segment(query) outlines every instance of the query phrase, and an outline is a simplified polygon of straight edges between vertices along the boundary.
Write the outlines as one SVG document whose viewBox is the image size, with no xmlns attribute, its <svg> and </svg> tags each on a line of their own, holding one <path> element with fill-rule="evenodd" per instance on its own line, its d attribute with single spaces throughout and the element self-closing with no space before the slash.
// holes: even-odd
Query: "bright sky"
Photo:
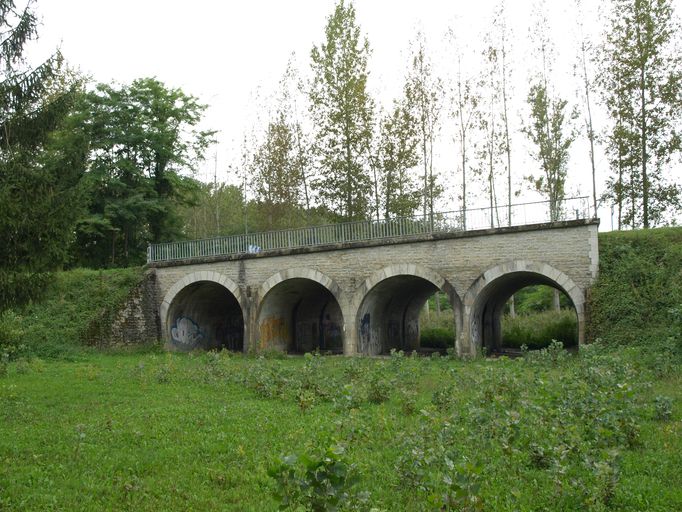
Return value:
<svg viewBox="0 0 682 512">
<path fill-rule="evenodd" d="M 195 0 L 191 3 L 172 0 L 119 0 L 113 3 L 90 0 L 38 0 L 37 10 L 42 19 L 38 55 L 59 45 L 68 62 L 97 81 L 127 83 L 137 78 L 151 76 L 196 96 L 209 105 L 205 120 L 205 127 L 219 130 L 219 144 L 211 153 L 217 154 L 219 179 L 231 181 L 226 168 L 239 160 L 239 145 L 245 131 L 252 130 L 257 114 L 254 92 L 260 88 L 266 96 L 274 90 L 292 53 L 296 53 L 299 70 L 305 75 L 309 69 L 309 56 L 312 46 L 322 41 L 325 23 L 335 4 L 335 0 L 261 0 L 239 1 Z M 422 29 L 433 52 L 435 69 L 447 82 L 453 71 L 452 51 L 444 37 L 451 26 L 461 39 L 468 42 L 473 70 L 484 31 L 489 26 L 494 7 L 499 0 L 456 1 L 450 0 L 355 0 L 358 21 L 372 48 L 370 87 L 378 102 L 388 105 L 401 90 L 406 67 L 408 45 L 418 28 Z M 576 36 L 574 2 L 549 0 L 550 33 L 557 48 L 556 85 L 565 97 L 575 103 L 577 82 L 572 80 Z M 534 0 L 506 0 L 510 26 L 513 31 L 516 101 L 514 107 L 514 121 L 518 129 L 523 117 L 529 70 L 535 61 L 529 49 L 528 34 Z M 448 188 L 442 209 L 456 209 L 457 148 L 452 141 L 454 124 L 445 118 L 436 162 Z M 582 141 L 575 145 L 570 166 L 570 194 L 591 195 L 591 180 L 586 147 Z M 521 199 L 537 199 L 522 182 L 522 176 L 535 171 L 528 155 L 530 148 L 523 137 L 517 137 L 514 155 L 517 171 L 516 188 L 523 189 Z M 587 32 L 597 33 L 601 31 L 596 0 L 583 0 Z M 213 179 L 213 162 L 207 163 L 199 174 L 204 179 Z M 602 183 L 607 167 L 600 150 L 597 160 Z M 600 213 L 603 228 L 610 229 L 610 211 Z M 503 204 L 505 195 L 501 181 L 499 190 Z M 485 204 L 482 197 L 475 202 Z"/>
</svg>

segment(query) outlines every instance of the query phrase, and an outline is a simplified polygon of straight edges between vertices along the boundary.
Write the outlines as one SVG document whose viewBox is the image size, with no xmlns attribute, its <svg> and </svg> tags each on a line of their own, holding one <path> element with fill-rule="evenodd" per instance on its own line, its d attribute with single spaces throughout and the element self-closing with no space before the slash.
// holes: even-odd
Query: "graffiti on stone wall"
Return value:
<svg viewBox="0 0 682 512">
<path fill-rule="evenodd" d="M 216 340 L 218 340 L 223 349 L 240 351 L 243 347 L 243 323 L 241 318 L 235 315 L 225 318 L 216 328 Z"/>
<path fill-rule="evenodd" d="M 190 349 L 198 346 L 204 338 L 204 335 L 199 326 L 191 319 L 187 317 L 178 317 L 171 329 L 171 337 L 173 342 L 183 348 Z"/>
<path fill-rule="evenodd" d="M 289 329 L 285 320 L 280 317 L 269 317 L 262 321 L 260 325 L 260 331 L 259 350 L 278 348 L 287 349 L 287 344 L 290 337 Z"/>
<path fill-rule="evenodd" d="M 372 328 L 371 321 L 371 317 L 369 313 L 366 313 L 361 320 L 360 333 L 360 348 L 361 352 L 370 355 L 381 354 L 381 348 L 378 328 Z"/>
<path fill-rule="evenodd" d="M 406 322 L 405 347 L 407 349 L 416 349 L 419 345 L 419 326 L 418 319 L 413 319 Z"/>
</svg>

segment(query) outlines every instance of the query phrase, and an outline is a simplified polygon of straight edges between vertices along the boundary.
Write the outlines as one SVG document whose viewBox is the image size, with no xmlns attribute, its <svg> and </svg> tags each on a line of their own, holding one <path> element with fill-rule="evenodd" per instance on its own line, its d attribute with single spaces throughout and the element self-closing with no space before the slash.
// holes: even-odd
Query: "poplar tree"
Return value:
<svg viewBox="0 0 682 512">
<path fill-rule="evenodd" d="M 252 163 L 252 188 L 266 221 L 265 229 L 276 229 L 294 226 L 300 205 L 300 198 L 302 177 L 301 166 L 298 161 L 295 129 L 286 117 L 284 112 L 279 111 L 276 116 L 268 125 L 264 140 L 257 149 L 254 155 Z"/>
<path fill-rule="evenodd" d="M 522 129 L 533 145 L 532 157 L 539 163 L 541 171 L 540 175 L 532 175 L 525 177 L 536 191 L 546 197 L 549 203 L 550 221 L 560 220 L 565 191 L 569 150 L 576 137 L 572 122 L 577 116 L 577 110 L 568 108 L 568 102 L 557 95 L 550 80 L 553 73 L 554 56 L 552 43 L 547 33 L 549 22 L 545 13 L 545 5 L 542 1 L 537 7 L 535 27 L 531 35 L 540 64 L 539 72 L 531 80 L 527 101 L 530 112 L 530 122 Z"/>
<path fill-rule="evenodd" d="M 423 171 L 423 216 L 433 221 L 434 201 L 441 193 L 433 168 L 434 142 L 439 129 L 440 112 L 442 107 L 443 86 L 441 80 L 434 74 L 430 60 L 427 53 L 424 35 L 419 31 L 411 49 L 411 61 L 405 86 L 405 95 L 406 103 L 416 124 L 416 129 L 419 139 L 419 149 Z"/>
<path fill-rule="evenodd" d="M 413 216 L 423 199 L 423 188 L 418 186 L 411 171 L 419 162 L 418 152 L 419 138 L 417 131 L 417 123 L 404 100 L 395 102 L 392 110 L 383 117 L 380 124 L 380 135 L 378 139 L 378 147 L 375 166 L 378 170 L 378 179 L 383 202 L 382 207 L 384 218 Z"/>
<path fill-rule="evenodd" d="M 586 133 L 589 144 L 589 157 L 591 166 L 592 180 L 593 215 L 596 219 L 598 206 L 597 197 L 596 172 L 595 153 L 595 144 L 596 138 L 592 115 L 592 106 L 593 78 L 592 74 L 588 69 L 590 63 L 591 45 L 584 32 L 582 0 L 575 0 L 577 11 L 578 47 L 578 71 L 581 81 L 584 106 L 584 121 Z"/>
<path fill-rule="evenodd" d="M 598 77 L 603 99 L 609 110 L 611 121 L 608 140 L 612 172 L 617 176 L 610 179 L 607 195 L 619 208 L 620 216 L 634 228 L 640 226 L 647 228 L 665 221 L 667 216 L 681 209 L 682 187 L 671 174 L 673 163 L 680 150 L 680 116 L 682 112 L 682 58 L 680 54 L 680 25 L 676 18 L 672 0 L 611 0 L 608 30 L 599 51 L 602 73 Z"/>
<path fill-rule="evenodd" d="M 451 92 L 452 102 L 452 115 L 456 128 L 455 143 L 459 148 L 459 156 L 461 168 L 461 188 L 460 203 L 462 215 L 461 223 L 464 230 L 467 226 L 467 204 L 468 194 L 467 189 L 470 166 L 470 153 L 476 149 L 475 141 L 471 141 L 470 132 L 474 125 L 480 100 L 477 90 L 475 76 L 467 75 L 462 66 L 463 51 L 461 46 L 458 42 L 454 29 L 449 29 L 448 36 L 453 46 L 453 51 L 456 61 L 456 74 Z"/>
<path fill-rule="evenodd" d="M 476 168 L 476 173 L 482 181 L 483 189 L 487 191 L 490 211 L 490 226 L 494 227 L 500 223 L 497 208 L 496 179 L 504 152 L 504 145 L 502 128 L 500 82 L 498 52 L 496 47 L 492 43 L 490 33 L 485 38 L 486 44 L 483 53 L 483 73 L 478 88 L 481 93 L 481 100 L 480 107 L 476 112 L 476 118 L 478 131 L 481 137 L 481 142 L 476 153 L 478 164 Z"/>
<path fill-rule="evenodd" d="M 313 76 L 309 91 L 311 119 L 315 129 L 314 152 L 320 173 L 312 183 L 323 203 L 339 218 L 346 221 L 364 219 L 368 216 L 372 184 L 368 171 L 368 161 L 371 148 L 374 104 L 367 90 L 369 46 L 367 38 L 362 36 L 360 29 L 356 22 L 356 12 L 353 4 L 340 0 L 328 20 L 325 30 L 325 40 L 311 50 L 311 64 Z"/>
</svg>

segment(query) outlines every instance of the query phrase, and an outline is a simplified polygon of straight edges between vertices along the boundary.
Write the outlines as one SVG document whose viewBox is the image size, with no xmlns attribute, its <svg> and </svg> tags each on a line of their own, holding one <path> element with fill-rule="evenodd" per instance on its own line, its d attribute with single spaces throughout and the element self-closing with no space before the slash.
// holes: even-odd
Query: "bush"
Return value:
<svg viewBox="0 0 682 512">
<path fill-rule="evenodd" d="M 600 261 L 599 278 L 591 289 L 587 330 L 588 339 L 600 338 L 608 343 L 645 343 L 676 336 L 675 312 L 682 303 L 682 228 L 655 229 L 600 234 Z"/>
<path fill-rule="evenodd" d="M 574 310 L 562 310 L 560 311 L 548 311 L 536 314 L 520 315 L 515 317 L 505 316 L 502 321 L 503 339 L 503 345 L 508 347 L 521 348 L 524 344 L 530 349 L 539 349 L 549 346 L 553 340 L 561 341 L 565 347 L 576 346 L 578 341 L 576 315 Z"/>
<path fill-rule="evenodd" d="M 279 510 L 292 509 L 298 510 L 302 506 L 304 510 L 320 511 L 339 510 L 353 501 L 352 488 L 355 484 L 354 467 L 345 460 L 345 449 L 341 446 L 332 446 L 317 456 L 301 456 L 291 455 L 280 458 L 277 465 L 268 470 L 268 475 L 276 481 L 275 497 L 279 501 Z"/>
<path fill-rule="evenodd" d="M 427 328 L 421 329 L 420 336 L 420 344 L 422 348 L 446 349 L 454 345 L 455 334 L 453 328 L 437 327 L 431 327 Z"/>
</svg>

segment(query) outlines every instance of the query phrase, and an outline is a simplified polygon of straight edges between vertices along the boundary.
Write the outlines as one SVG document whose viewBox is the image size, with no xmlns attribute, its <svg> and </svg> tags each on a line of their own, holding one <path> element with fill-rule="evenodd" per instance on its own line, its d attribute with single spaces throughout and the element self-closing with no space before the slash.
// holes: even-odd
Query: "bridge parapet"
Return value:
<svg viewBox="0 0 682 512">
<path fill-rule="evenodd" d="M 203 258 L 244 255 L 295 249 L 360 243 L 373 241 L 412 240 L 437 235 L 535 225 L 560 222 L 592 219 L 589 197 L 577 197 L 563 200 L 558 206 L 549 201 L 544 201 L 437 213 L 377 220 L 368 220 L 237 235 L 199 240 L 172 242 L 149 245 L 147 263 L 173 262 Z"/>
</svg>

